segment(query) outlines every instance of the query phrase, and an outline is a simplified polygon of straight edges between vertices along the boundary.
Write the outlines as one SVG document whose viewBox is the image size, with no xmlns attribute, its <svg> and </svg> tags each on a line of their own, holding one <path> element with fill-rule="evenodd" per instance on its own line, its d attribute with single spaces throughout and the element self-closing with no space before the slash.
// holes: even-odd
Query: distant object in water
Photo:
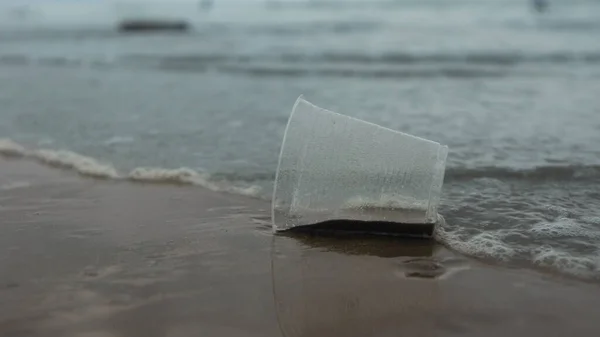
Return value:
<svg viewBox="0 0 600 337">
<path fill-rule="evenodd" d="M 533 0 L 532 2 L 533 8 L 539 13 L 541 13 L 546 12 L 549 6 L 549 2 L 546 0 Z"/>
<path fill-rule="evenodd" d="M 124 20 L 119 23 L 118 28 L 118 32 L 147 32 L 164 31 L 185 32 L 190 30 L 191 26 L 187 22 L 179 20 L 172 20 L 150 19 L 127 19 L 129 20 Z"/>
<path fill-rule="evenodd" d="M 214 1 L 212 0 L 201 0 L 199 6 L 202 10 L 208 11 L 208 10 L 212 9 L 213 5 L 214 5 Z"/>
</svg>

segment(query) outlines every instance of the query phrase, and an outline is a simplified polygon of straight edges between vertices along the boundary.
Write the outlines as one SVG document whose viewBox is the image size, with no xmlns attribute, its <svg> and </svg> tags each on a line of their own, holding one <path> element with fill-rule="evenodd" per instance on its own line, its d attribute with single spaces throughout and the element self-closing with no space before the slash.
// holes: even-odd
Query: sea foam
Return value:
<svg viewBox="0 0 600 337">
<path fill-rule="evenodd" d="M 253 185 L 240 186 L 226 181 L 213 181 L 210 174 L 185 167 L 171 169 L 154 167 L 138 167 L 127 173 L 121 173 L 113 164 L 68 150 L 40 149 L 31 149 L 10 139 L 0 139 L 0 155 L 8 157 L 18 157 L 33 160 L 41 164 L 49 166 L 73 171 L 83 176 L 104 179 L 125 180 L 135 182 L 196 185 L 217 192 L 223 192 L 247 196 L 258 197 L 261 191 L 260 187 Z"/>
</svg>

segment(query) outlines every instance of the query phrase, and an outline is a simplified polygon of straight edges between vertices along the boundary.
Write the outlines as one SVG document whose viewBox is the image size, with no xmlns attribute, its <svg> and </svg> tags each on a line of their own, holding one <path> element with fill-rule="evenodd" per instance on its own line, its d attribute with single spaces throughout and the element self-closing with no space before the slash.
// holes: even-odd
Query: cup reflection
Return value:
<svg viewBox="0 0 600 337">
<path fill-rule="evenodd" d="M 429 336 L 433 331 L 433 310 L 440 302 L 437 278 L 444 270 L 432 257 L 437 249 L 432 241 L 354 235 L 318 235 L 285 232 L 274 236 L 272 243 L 272 265 L 273 289 L 280 328 L 285 337 L 378 336 Z"/>
</svg>

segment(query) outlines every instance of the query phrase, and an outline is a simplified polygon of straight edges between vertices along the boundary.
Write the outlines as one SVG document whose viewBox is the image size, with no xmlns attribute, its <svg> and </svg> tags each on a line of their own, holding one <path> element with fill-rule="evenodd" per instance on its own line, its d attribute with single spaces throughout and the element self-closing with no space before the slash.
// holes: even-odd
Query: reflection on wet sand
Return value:
<svg viewBox="0 0 600 337">
<path fill-rule="evenodd" d="M 202 189 L 160 185 L 148 185 L 87 180 L 58 171 L 46 169 L 24 161 L 7 161 L 0 158 L 0 185 L 16 180 L 29 182 L 0 195 L 0 320 L 0 336 L 60 337 L 183 337 L 192 335 L 246 337 L 279 335 L 273 306 L 270 273 L 270 228 L 263 220 L 266 213 L 265 202 L 207 192 Z"/>
<path fill-rule="evenodd" d="M 291 235 L 276 235 L 273 239 L 272 267 L 275 299 L 281 331 L 287 337 L 322 336 L 397 336 L 401 335 L 420 336 L 430 336 L 434 325 L 430 311 L 441 303 L 438 282 L 410 277 L 424 275 L 428 278 L 441 275 L 443 267 L 433 258 L 435 247 L 431 241 L 414 241 L 391 238 L 360 236 L 322 237 L 296 233 Z"/>
</svg>

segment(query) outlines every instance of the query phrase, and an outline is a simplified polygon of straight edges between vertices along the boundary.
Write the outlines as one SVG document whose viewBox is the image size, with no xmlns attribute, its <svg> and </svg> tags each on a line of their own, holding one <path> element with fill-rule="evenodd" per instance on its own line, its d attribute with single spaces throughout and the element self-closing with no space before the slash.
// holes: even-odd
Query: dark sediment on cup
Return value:
<svg viewBox="0 0 600 337">
<path fill-rule="evenodd" d="M 420 224 L 410 223 L 403 223 L 388 221 L 371 221 L 340 219 L 332 220 L 299 226 L 292 228 L 287 231 L 292 232 L 336 235 L 359 234 L 388 235 L 417 238 L 428 239 L 432 238 L 434 229 L 437 224 L 431 223 Z"/>
</svg>

